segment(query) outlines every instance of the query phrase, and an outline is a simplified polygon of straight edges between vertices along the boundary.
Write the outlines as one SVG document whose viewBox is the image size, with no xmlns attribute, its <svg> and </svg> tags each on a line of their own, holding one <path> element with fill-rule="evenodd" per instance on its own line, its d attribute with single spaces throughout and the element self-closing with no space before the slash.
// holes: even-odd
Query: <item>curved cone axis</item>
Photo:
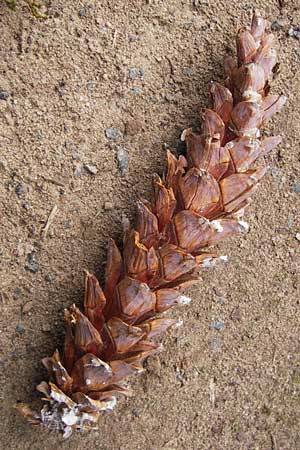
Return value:
<svg viewBox="0 0 300 450">
<path fill-rule="evenodd" d="M 161 314 L 176 304 L 186 304 L 191 300 L 182 293 L 182 288 L 199 277 L 199 271 L 227 258 L 212 253 L 210 247 L 233 235 L 248 232 L 248 224 L 242 220 L 245 209 L 251 202 L 254 193 L 267 170 L 262 158 L 280 142 L 280 137 L 261 137 L 260 128 L 286 103 L 283 95 L 269 95 L 269 85 L 276 60 L 272 34 L 265 31 L 266 21 L 255 11 L 250 29 L 242 28 L 237 31 L 237 63 L 231 56 L 225 59 L 226 78 L 224 85 L 213 82 L 210 87 L 213 107 L 203 111 L 200 135 L 187 128 L 180 137 L 186 142 L 187 156 L 177 158 L 169 151 L 167 155 L 167 170 L 165 176 L 155 178 L 152 202 L 139 201 L 137 205 L 137 221 L 135 227 L 125 224 L 122 254 L 112 239 L 109 243 L 105 280 L 105 287 L 101 287 L 95 275 L 85 272 L 85 294 L 83 312 L 74 305 L 65 313 L 66 333 L 63 353 L 56 350 L 52 356 L 42 360 L 49 374 L 49 381 L 40 383 L 37 387 L 45 401 L 40 412 L 32 411 L 29 406 L 22 404 L 17 407 L 31 423 L 60 431 L 67 437 L 74 431 L 96 429 L 101 412 L 114 408 L 118 397 L 132 394 L 125 383 L 129 376 L 143 371 L 143 360 L 160 350 L 159 337 L 176 322 Z"/>
</svg>

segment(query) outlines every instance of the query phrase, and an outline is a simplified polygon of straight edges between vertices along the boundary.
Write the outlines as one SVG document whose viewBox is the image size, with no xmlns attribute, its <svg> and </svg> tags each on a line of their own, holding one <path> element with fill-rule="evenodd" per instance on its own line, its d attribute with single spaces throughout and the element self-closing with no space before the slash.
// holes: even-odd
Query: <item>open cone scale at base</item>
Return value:
<svg viewBox="0 0 300 450">
<path fill-rule="evenodd" d="M 161 314 L 176 304 L 186 304 L 191 300 L 182 293 L 182 288 L 198 278 L 201 269 L 213 266 L 217 260 L 227 260 L 210 251 L 210 247 L 233 235 L 248 232 L 248 224 L 241 219 L 267 169 L 261 159 L 280 142 L 280 136 L 261 138 L 260 129 L 282 106 L 286 100 L 283 95 L 269 95 L 269 85 L 276 62 L 273 35 L 265 31 L 266 21 L 255 11 L 250 29 L 242 28 L 237 31 L 237 63 L 231 56 L 225 59 L 226 84 L 211 83 L 213 107 L 202 112 L 201 134 L 194 133 L 192 129 L 183 130 L 182 138 L 186 143 L 187 155 L 177 158 L 169 151 L 167 155 L 167 172 L 163 178 L 155 176 L 153 202 L 139 201 L 137 205 L 137 219 L 135 229 L 125 222 L 122 254 L 112 239 L 109 243 L 104 287 L 102 288 L 94 275 L 85 272 L 85 295 L 83 313 L 74 305 L 65 314 L 67 330 L 62 355 L 56 350 L 52 357 L 44 358 L 43 363 L 48 370 L 50 381 L 40 383 L 37 388 L 43 395 L 45 402 L 40 412 L 32 411 L 29 406 L 21 404 L 17 407 L 31 423 L 59 430 L 67 437 L 74 431 L 96 429 L 101 412 L 113 408 L 119 396 L 132 394 L 124 382 L 129 376 L 142 371 L 144 359 L 161 349 L 157 338 L 176 322 Z"/>
</svg>

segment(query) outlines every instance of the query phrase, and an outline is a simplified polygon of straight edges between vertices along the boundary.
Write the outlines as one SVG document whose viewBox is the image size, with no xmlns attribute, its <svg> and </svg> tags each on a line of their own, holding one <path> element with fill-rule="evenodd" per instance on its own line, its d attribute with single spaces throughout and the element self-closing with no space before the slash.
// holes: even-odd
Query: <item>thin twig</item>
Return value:
<svg viewBox="0 0 300 450">
<path fill-rule="evenodd" d="M 272 450 L 277 450 L 278 448 L 277 444 L 276 439 L 272 432 L 270 432 L 271 442 L 272 448 L 271 446 Z"/>
<path fill-rule="evenodd" d="M 274 346 L 274 350 L 273 354 L 272 363 L 274 371 L 276 371 L 276 360 L 277 350 L 276 346 Z"/>
<path fill-rule="evenodd" d="M 210 400 L 212 403 L 214 407 L 215 405 L 215 383 L 213 378 L 211 379 L 210 380 L 209 386 L 210 392 Z"/>
<path fill-rule="evenodd" d="M 58 206 L 56 205 L 54 205 L 48 217 L 45 225 L 43 228 L 41 233 L 43 238 L 46 238 L 49 228 L 53 221 L 58 211 Z"/>
<path fill-rule="evenodd" d="M 116 45 L 118 31 L 116 30 L 115 29 L 112 43 L 112 44 L 113 49 Z"/>
</svg>

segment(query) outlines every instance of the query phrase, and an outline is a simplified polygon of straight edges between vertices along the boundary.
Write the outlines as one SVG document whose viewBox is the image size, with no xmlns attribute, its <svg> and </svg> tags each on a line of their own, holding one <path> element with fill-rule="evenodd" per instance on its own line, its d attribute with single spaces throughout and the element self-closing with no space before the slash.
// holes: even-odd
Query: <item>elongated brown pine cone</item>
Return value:
<svg viewBox="0 0 300 450">
<path fill-rule="evenodd" d="M 196 134 L 190 128 L 181 133 L 187 147 L 187 156 L 176 157 L 169 151 L 167 157 L 167 174 L 161 179 L 158 175 L 154 181 L 154 193 L 152 203 L 140 200 L 137 205 L 137 222 L 135 228 L 125 223 L 123 250 L 122 255 L 112 239 L 109 243 L 104 289 L 93 274 L 85 273 L 85 295 L 83 313 L 74 305 L 65 314 L 67 326 L 63 356 L 56 350 L 52 357 L 43 359 L 43 363 L 48 370 L 50 381 L 40 383 L 37 387 L 46 402 L 39 413 L 22 404 L 18 407 L 31 423 L 62 431 L 67 438 L 74 430 L 96 429 L 100 412 L 113 408 L 119 395 L 130 395 L 130 390 L 122 383 L 131 375 L 143 371 L 143 361 L 161 348 L 156 338 L 174 324 L 174 320 L 166 318 L 161 314 L 174 305 L 188 303 L 190 299 L 181 293 L 183 286 L 198 278 L 200 269 L 213 266 L 216 260 L 226 258 L 212 253 L 208 248 L 228 237 L 248 231 L 248 224 L 240 219 L 268 168 L 255 166 L 257 159 L 265 155 L 281 141 L 280 136 L 260 138 L 260 129 L 282 106 L 286 99 L 280 95 L 269 95 L 269 83 L 276 60 L 276 52 L 273 45 L 273 35 L 265 32 L 266 21 L 255 11 L 250 29 L 240 29 L 236 35 L 238 63 L 228 56 L 225 63 L 227 78 L 224 86 L 215 82 L 211 84 L 213 107 L 202 112 L 202 134 Z"/>
</svg>

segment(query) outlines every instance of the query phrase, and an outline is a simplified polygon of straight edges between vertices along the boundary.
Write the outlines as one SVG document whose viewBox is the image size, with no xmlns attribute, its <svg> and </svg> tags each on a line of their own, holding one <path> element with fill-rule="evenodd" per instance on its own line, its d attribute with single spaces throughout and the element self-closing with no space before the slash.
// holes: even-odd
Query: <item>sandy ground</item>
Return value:
<svg viewBox="0 0 300 450">
<path fill-rule="evenodd" d="M 134 216 L 134 201 L 140 194 L 149 198 L 152 174 L 164 170 L 166 146 L 180 150 L 178 137 L 182 129 L 198 122 L 198 110 L 209 104 L 207 85 L 211 79 L 220 80 L 224 77 L 222 62 L 224 55 L 234 47 L 234 28 L 239 21 L 248 21 L 253 3 L 244 1 L 143 1 L 107 0 L 86 2 L 52 0 L 48 21 L 37 21 L 21 6 L 14 14 L 1 3 L 0 11 L 1 55 L 0 94 L 1 250 L 1 345 L 0 349 L 1 387 L 0 447 L 4 450 L 178 450 L 300 450 L 299 234 L 300 230 L 300 172 L 299 151 L 300 129 L 300 40 L 288 34 L 289 28 L 300 25 L 299 0 L 281 2 L 269 0 L 254 2 L 277 30 L 280 68 L 272 89 L 290 97 L 284 110 L 269 126 L 267 132 L 283 134 L 283 144 L 268 158 L 272 168 L 247 215 L 252 229 L 248 235 L 221 245 L 222 253 L 230 255 L 229 265 L 204 274 L 202 283 L 191 290 L 193 305 L 170 313 L 185 323 L 164 339 L 165 351 L 148 362 L 145 374 L 132 381 L 136 396 L 121 402 L 114 412 L 104 415 L 97 434 L 77 435 L 64 442 L 60 436 L 29 427 L 13 409 L 17 401 L 36 401 L 35 385 L 46 376 L 39 359 L 61 346 L 63 339 L 63 309 L 73 302 L 81 303 L 83 270 L 87 268 L 101 277 L 108 236 L 121 240 L 121 215 Z M 49 214 L 55 205 L 59 209 L 46 234 L 43 230 Z M 128 168 L 121 174 L 117 156 L 129 156 Z"/>
</svg>

